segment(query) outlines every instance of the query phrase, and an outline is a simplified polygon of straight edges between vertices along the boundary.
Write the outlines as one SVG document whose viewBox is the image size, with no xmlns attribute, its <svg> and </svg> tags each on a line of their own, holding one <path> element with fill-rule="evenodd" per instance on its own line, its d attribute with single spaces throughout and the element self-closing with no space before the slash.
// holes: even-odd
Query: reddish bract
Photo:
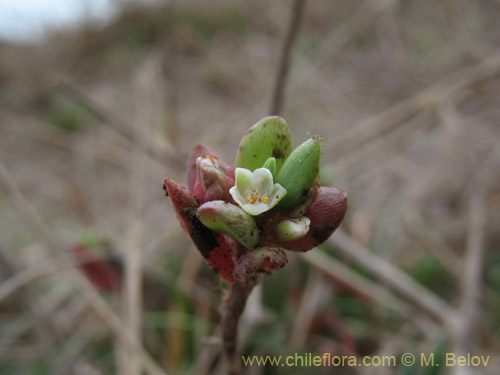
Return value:
<svg viewBox="0 0 500 375">
<path fill-rule="evenodd" d="M 196 211 L 200 204 L 198 199 L 194 195 L 187 192 L 181 185 L 170 179 L 166 178 L 163 183 L 164 188 L 169 196 L 177 217 L 184 230 L 190 237 L 195 245 L 210 267 L 218 274 L 227 281 L 233 281 L 233 275 L 234 263 L 232 254 L 229 246 L 225 239 L 224 235 L 213 231 L 204 226 L 196 216 Z"/>
</svg>

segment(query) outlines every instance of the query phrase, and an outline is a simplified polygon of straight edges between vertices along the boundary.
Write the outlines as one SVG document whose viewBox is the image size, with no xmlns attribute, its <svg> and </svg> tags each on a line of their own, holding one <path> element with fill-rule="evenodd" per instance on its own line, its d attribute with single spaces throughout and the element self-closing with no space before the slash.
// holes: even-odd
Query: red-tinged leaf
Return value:
<svg viewBox="0 0 500 375">
<path fill-rule="evenodd" d="M 327 187 L 320 187 L 318 197 L 305 214 L 311 221 L 308 233 L 303 237 L 294 241 L 282 242 L 271 241 L 272 243 L 276 242 L 281 247 L 288 250 L 305 252 L 319 245 L 328 239 L 341 224 L 345 216 L 347 209 L 347 194 L 344 192 L 335 188 Z"/>
<path fill-rule="evenodd" d="M 196 214 L 199 203 L 195 196 L 189 193 L 180 185 L 167 177 L 164 181 L 164 187 L 169 196 L 177 217 L 182 227 L 191 238 L 193 242 L 210 267 L 220 276 L 227 281 L 233 281 L 233 276 L 234 264 L 231 250 L 223 234 L 215 232 L 204 226 L 198 218 Z"/>
<path fill-rule="evenodd" d="M 88 248 L 82 245 L 78 245 L 73 248 L 73 252 L 80 262 L 79 267 L 93 285 L 104 291 L 111 292 L 118 290 L 121 286 L 121 279 L 119 274 L 111 264 L 111 263 L 106 260 L 98 258 L 90 252 Z"/>
<path fill-rule="evenodd" d="M 205 193 L 202 186 L 199 178 L 197 178 L 195 182 L 193 188 L 192 193 L 201 203 L 205 202 Z"/>
</svg>

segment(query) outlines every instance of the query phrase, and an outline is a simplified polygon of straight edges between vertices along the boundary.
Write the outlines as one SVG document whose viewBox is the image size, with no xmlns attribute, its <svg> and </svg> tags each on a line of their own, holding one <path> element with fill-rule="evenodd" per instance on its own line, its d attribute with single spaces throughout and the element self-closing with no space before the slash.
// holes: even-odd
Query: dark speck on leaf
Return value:
<svg viewBox="0 0 500 375">
<path fill-rule="evenodd" d="M 302 189 L 301 194 L 304 198 L 305 197 L 308 195 L 309 191 L 308 189 Z"/>
<path fill-rule="evenodd" d="M 328 239 L 331 233 L 335 228 L 335 226 L 330 224 L 316 229 L 313 233 L 313 237 L 319 242 L 317 243 L 322 243 Z"/>
<path fill-rule="evenodd" d="M 276 158 L 277 159 L 283 158 L 284 156 L 280 148 L 274 148 L 272 152 L 272 156 Z"/>
<path fill-rule="evenodd" d="M 315 230 L 314 231 L 313 236 L 315 240 L 319 243 L 323 243 L 328 237 L 328 233 L 329 234 L 327 230 L 324 230 L 327 228 L 319 228 Z"/>
</svg>

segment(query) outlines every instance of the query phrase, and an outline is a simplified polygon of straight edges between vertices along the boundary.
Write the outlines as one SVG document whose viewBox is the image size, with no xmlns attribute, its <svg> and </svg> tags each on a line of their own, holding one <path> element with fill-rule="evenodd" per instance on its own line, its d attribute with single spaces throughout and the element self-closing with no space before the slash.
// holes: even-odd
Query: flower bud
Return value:
<svg viewBox="0 0 500 375">
<path fill-rule="evenodd" d="M 321 152 L 323 145 L 323 139 L 319 137 L 314 137 L 309 139 L 297 147 L 291 154 L 285 162 L 281 170 L 276 177 L 276 181 L 287 190 L 287 195 L 277 204 L 277 209 L 281 211 L 288 211 L 300 205 L 306 201 L 310 190 L 314 185 L 318 178 Z"/>
<path fill-rule="evenodd" d="M 305 215 L 310 219 L 309 230 L 306 235 L 296 240 L 290 241 L 279 241 L 275 242 L 282 248 L 293 251 L 308 251 L 326 241 L 341 224 L 345 216 L 347 209 L 347 194 L 344 192 L 335 188 L 327 187 L 320 187 L 319 194 L 317 199 L 307 211 Z"/>
<path fill-rule="evenodd" d="M 200 206 L 197 211 L 197 215 L 201 222 L 207 227 L 215 231 L 223 233 L 228 235 L 243 245 L 248 248 L 252 248 L 257 245 L 259 238 L 259 231 L 253 218 L 238 207 L 232 204 L 220 200 L 207 202 Z"/>
<path fill-rule="evenodd" d="M 291 151 L 291 138 L 289 129 L 285 121 L 281 117 L 275 116 L 264 118 L 251 127 L 247 132 L 241 141 L 238 150 L 236 161 L 236 167 L 246 168 L 252 171 L 263 166 L 269 157 L 274 157 L 276 161 L 276 173 L 278 173 Z"/>
<path fill-rule="evenodd" d="M 268 169 L 271 173 L 273 177 L 275 176 L 276 172 L 276 159 L 273 157 L 271 157 L 267 159 L 263 166 L 263 168 L 264 168 Z"/>
<path fill-rule="evenodd" d="M 202 201 L 223 200 L 231 200 L 229 193 L 229 189 L 234 183 L 234 179 L 226 175 L 220 166 L 215 156 L 209 155 L 211 156 L 201 155 L 196 161 L 199 178 L 199 182 L 204 195 Z"/>
<path fill-rule="evenodd" d="M 284 220 L 275 225 L 272 230 L 274 236 L 276 240 L 281 241 L 291 241 L 296 240 L 304 236 L 309 231 L 310 223 L 310 219 L 304 216 L 299 218 L 289 219 Z"/>
<path fill-rule="evenodd" d="M 202 202 L 213 200 L 225 200 L 232 201 L 228 191 L 234 184 L 234 168 L 227 165 L 210 150 L 202 145 L 197 145 L 190 154 L 187 164 L 187 175 L 189 192 L 193 194 Z"/>
<path fill-rule="evenodd" d="M 194 147 L 189 156 L 186 164 L 187 178 L 187 184 L 189 192 L 196 195 L 195 190 L 195 184 L 198 182 L 199 185 L 198 177 L 197 160 L 201 155 L 213 155 L 214 153 L 209 149 L 202 145 L 199 144 Z"/>
</svg>

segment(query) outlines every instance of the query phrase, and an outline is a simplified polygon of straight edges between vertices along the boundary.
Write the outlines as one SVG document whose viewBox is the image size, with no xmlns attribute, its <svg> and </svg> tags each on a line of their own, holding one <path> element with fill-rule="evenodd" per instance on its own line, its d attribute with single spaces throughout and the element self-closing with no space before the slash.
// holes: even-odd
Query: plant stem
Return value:
<svg viewBox="0 0 500 375">
<path fill-rule="evenodd" d="M 283 109 L 284 95 L 286 80 L 286 76 L 289 68 L 291 51 L 294 42 L 299 31 L 305 5 L 305 0 L 294 0 L 288 27 L 282 48 L 280 58 L 276 79 L 273 90 L 272 103 L 271 101 L 270 115 L 280 115 Z"/>
<path fill-rule="evenodd" d="M 235 282 L 230 285 L 229 292 L 224 302 L 224 309 L 222 319 L 222 327 L 223 349 L 226 361 L 228 375 L 241 375 L 241 360 L 238 347 L 238 326 L 239 320 L 243 312 L 249 295 L 254 287 L 258 282 L 261 277 L 255 276 L 242 283 Z"/>
</svg>

